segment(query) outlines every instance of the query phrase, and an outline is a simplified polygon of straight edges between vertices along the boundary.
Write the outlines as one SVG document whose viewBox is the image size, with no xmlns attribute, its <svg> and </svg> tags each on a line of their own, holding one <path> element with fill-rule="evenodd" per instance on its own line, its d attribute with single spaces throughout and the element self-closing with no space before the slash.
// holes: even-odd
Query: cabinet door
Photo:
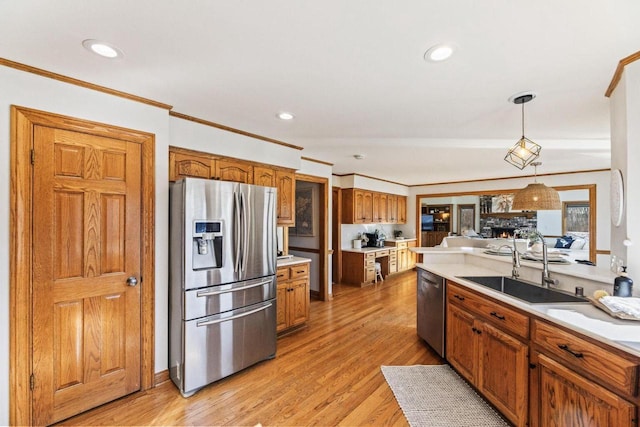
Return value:
<svg viewBox="0 0 640 427">
<path fill-rule="evenodd" d="M 400 224 L 405 224 L 406 222 L 406 218 L 407 200 L 406 196 L 397 196 L 397 220 L 396 222 Z"/>
<path fill-rule="evenodd" d="M 287 320 L 288 308 L 287 298 L 289 293 L 288 290 L 289 285 L 288 281 L 283 283 L 278 283 L 277 288 L 277 301 L 276 299 L 277 310 L 276 331 L 279 332 L 287 328 L 288 326 Z"/>
<path fill-rule="evenodd" d="M 637 408 L 631 403 L 611 392 L 579 375 L 563 365 L 543 355 L 539 355 L 539 403 L 538 426 L 635 426 L 633 419 Z"/>
<path fill-rule="evenodd" d="M 404 271 L 408 269 L 408 256 L 407 249 L 399 249 L 397 252 L 397 263 L 398 271 Z"/>
<path fill-rule="evenodd" d="M 306 322 L 308 315 L 309 294 L 308 293 L 308 278 L 293 281 L 289 284 L 288 291 L 289 318 L 288 322 L 289 326 L 295 326 Z"/>
<path fill-rule="evenodd" d="M 253 183 L 256 185 L 272 187 L 275 185 L 275 171 L 270 168 L 259 166 L 254 166 L 253 171 Z"/>
<path fill-rule="evenodd" d="M 170 181 L 175 181 L 184 177 L 192 177 L 209 179 L 213 178 L 215 174 L 214 165 L 215 161 L 211 157 L 180 153 L 170 152 L 169 167 L 169 177 Z"/>
<path fill-rule="evenodd" d="M 277 191 L 277 221 L 278 225 L 295 225 L 295 174 L 292 172 L 280 170 L 276 170 L 275 176 Z"/>
<path fill-rule="evenodd" d="M 416 266 L 417 260 L 417 254 L 409 249 L 413 247 L 416 247 L 416 241 L 412 241 L 408 242 L 408 252 L 407 250 L 408 258 L 408 269 L 412 269 Z"/>
<path fill-rule="evenodd" d="M 363 223 L 373 223 L 373 192 L 363 191 L 362 194 L 362 213 Z"/>
<path fill-rule="evenodd" d="M 380 200 L 378 210 L 377 209 L 378 215 L 378 222 L 383 223 L 388 223 L 389 221 L 387 217 L 388 211 L 388 194 L 381 193 L 380 195 L 379 193 Z"/>
<path fill-rule="evenodd" d="M 372 193 L 372 221 L 375 222 L 381 222 L 380 207 L 381 193 Z"/>
<path fill-rule="evenodd" d="M 475 326 L 473 316 L 462 310 L 455 305 L 449 303 L 447 307 L 446 348 L 446 358 L 452 366 L 456 368 L 460 374 L 470 382 L 475 384 L 477 363 L 476 362 L 477 346 L 476 331 L 479 331 Z"/>
<path fill-rule="evenodd" d="M 230 159 L 218 159 L 216 162 L 215 174 L 217 179 L 224 181 L 229 181 L 249 184 L 253 184 L 253 166 L 247 163 Z"/>
<path fill-rule="evenodd" d="M 528 418 L 528 346 L 504 332 L 488 324 L 483 324 L 479 338 L 479 363 L 477 388 L 515 425 L 526 425 Z"/>
<path fill-rule="evenodd" d="M 398 196 L 394 195 L 387 195 L 387 223 L 397 223 L 398 205 Z"/>
</svg>

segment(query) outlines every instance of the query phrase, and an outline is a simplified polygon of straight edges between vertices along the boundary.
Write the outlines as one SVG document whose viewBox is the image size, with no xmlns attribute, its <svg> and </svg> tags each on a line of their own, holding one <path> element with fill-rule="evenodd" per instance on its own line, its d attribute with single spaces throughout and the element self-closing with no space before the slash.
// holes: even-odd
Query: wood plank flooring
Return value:
<svg viewBox="0 0 640 427">
<path fill-rule="evenodd" d="M 330 302 L 312 301 L 308 327 L 278 340 L 277 358 L 259 364 L 208 386 L 185 400 L 169 380 L 153 389 L 124 398 L 65 421 L 64 425 L 219 425 L 252 426 L 260 423 L 264 426 L 292 426 L 307 425 L 330 426 L 390 425 L 407 426 L 406 421 L 380 370 L 380 365 L 439 364 L 444 362 L 416 334 L 416 273 L 411 271 L 390 277 L 382 283 L 364 288 L 334 285 L 334 299 Z"/>
</svg>

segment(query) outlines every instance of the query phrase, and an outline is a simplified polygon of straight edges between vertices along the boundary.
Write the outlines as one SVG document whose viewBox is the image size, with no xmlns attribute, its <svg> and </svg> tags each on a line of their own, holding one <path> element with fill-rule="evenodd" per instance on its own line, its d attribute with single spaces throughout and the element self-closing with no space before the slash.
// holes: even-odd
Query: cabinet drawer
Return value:
<svg viewBox="0 0 640 427">
<path fill-rule="evenodd" d="M 290 278 L 293 279 L 304 277 L 308 276 L 308 268 L 309 268 L 307 263 L 303 264 L 297 265 L 290 267 Z"/>
<path fill-rule="evenodd" d="M 543 349 L 543 352 L 565 361 L 569 367 L 582 373 L 595 377 L 603 383 L 623 392 L 628 395 L 637 396 L 638 363 L 625 358 L 595 344 L 575 336 L 561 329 L 535 319 L 533 323 L 532 341 Z"/>
<path fill-rule="evenodd" d="M 382 250 L 380 251 L 376 251 L 376 257 L 380 257 L 389 256 L 389 251 L 387 250 Z"/>
<path fill-rule="evenodd" d="M 365 262 L 371 260 L 375 260 L 375 252 L 367 252 L 369 253 L 365 253 Z"/>
<path fill-rule="evenodd" d="M 277 282 L 287 281 L 290 277 L 289 271 L 289 267 L 282 267 L 277 269 L 276 274 L 276 278 Z"/>
<path fill-rule="evenodd" d="M 529 317 L 506 306 L 490 300 L 486 297 L 456 285 L 453 282 L 447 281 L 447 293 L 449 301 L 465 308 L 481 316 L 492 323 L 525 339 L 529 338 Z"/>
<path fill-rule="evenodd" d="M 400 242 L 402 243 L 397 243 L 397 246 L 396 246 L 398 250 L 402 249 L 406 249 L 408 247 L 408 243 L 406 242 Z"/>
<path fill-rule="evenodd" d="M 370 282 L 374 280 L 375 278 L 375 267 L 367 267 L 365 270 L 365 282 Z"/>
</svg>

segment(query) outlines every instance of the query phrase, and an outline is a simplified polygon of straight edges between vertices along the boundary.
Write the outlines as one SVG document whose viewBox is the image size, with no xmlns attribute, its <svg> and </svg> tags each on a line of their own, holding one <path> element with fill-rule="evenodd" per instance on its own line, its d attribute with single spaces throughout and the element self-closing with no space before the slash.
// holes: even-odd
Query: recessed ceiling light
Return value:
<svg viewBox="0 0 640 427">
<path fill-rule="evenodd" d="M 357 154 L 353 155 L 354 158 L 358 160 L 363 160 L 365 157 L 365 155 L 361 154 Z"/>
<path fill-rule="evenodd" d="M 424 59 L 430 61 L 434 62 L 438 62 L 443 61 L 451 57 L 454 51 L 454 46 L 451 44 L 439 44 L 434 46 L 433 46 L 426 51 L 424 55 Z"/>
<path fill-rule="evenodd" d="M 82 42 L 83 46 L 91 52 L 100 56 L 112 59 L 117 58 L 123 57 L 124 55 L 122 51 L 116 47 L 108 43 L 93 39 L 87 39 Z"/>
<path fill-rule="evenodd" d="M 292 113 L 283 111 L 277 114 L 277 117 L 282 120 L 291 120 L 295 117 Z"/>
</svg>

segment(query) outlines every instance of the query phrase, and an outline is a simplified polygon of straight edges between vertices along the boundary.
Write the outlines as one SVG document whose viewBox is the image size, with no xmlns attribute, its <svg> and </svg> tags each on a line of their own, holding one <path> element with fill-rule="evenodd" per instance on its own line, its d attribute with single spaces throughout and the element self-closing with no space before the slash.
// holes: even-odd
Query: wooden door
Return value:
<svg viewBox="0 0 640 427">
<path fill-rule="evenodd" d="M 283 283 L 277 283 L 277 293 L 276 306 L 277 310 L 276 321 L 276 331 L 279 332 L 283 330 L 288 328 L 288 304 L 287 300 L 289 292 L 288 293 L 289 285 L 288 281 Z"/>
<path fill-rule="evenodd" d="M 380 194 L 380 198 L 378 212 L 378 221 L 382 223 L 388 223 L 389 221 L 387 217 L 388 211 L 388 195 L 386 194 Z"/>
<path fill-rule="evenodd" d="M 308 278 L 297 280 L 290 282 L 288 291 L 289 293 L 288 299 L 289 311 L 289 326 L 295 326 L 307 322 L 309 305 L 308 284 Z"/>
<path fill-rule="evenodd" d="M 137 143 L 44 126 L 35 126 L 33 133 L 35 159 L 33 171 L 33 282 L 32 286 L 33 322 L 32 330 L 33 350 L 33 424 L 50 424 L 140 389 L 141 336 L 140 286 L 135 286 L 141 279 L 141 146 Z"/>
<path fill-rule="evenodd" d="M 387 200 L 387 209 L 388 207 L 387 216 L 387 221 L 390 223 L 397 223 L 398 197 L 394 195 L 389 194 Z"/>
<path fill-rule="evenodd" d="M 372 221 L 375 222 L 381 222 L 382 215 L 381 217 L 380 213 L 380 201 L 381 193 L 372 193 Z"/>
<path fill-rule="evenodd" d="M 400 224 L 405 224 L 406 222 L 407 197 L 405 196 L 397 196 L 397 220 L 396 222 Z"/>
</svg>

